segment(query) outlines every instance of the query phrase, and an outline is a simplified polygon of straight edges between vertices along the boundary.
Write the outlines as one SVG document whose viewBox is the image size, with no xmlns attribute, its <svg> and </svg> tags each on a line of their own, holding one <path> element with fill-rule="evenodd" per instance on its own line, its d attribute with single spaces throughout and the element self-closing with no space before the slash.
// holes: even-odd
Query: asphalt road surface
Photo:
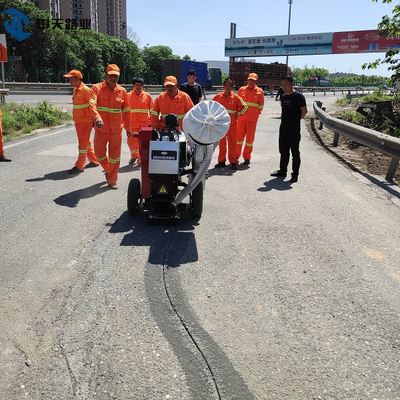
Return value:
<svg viewBox="0 0 400 400">
<path fill-rule="evenodd" d="M 128 165 L 129 153 L 124 140 L 118 190 L 109 190 L 100 167 L 88 169 L 77 177 L 66 174 L 77 159 L 77 141 L 73 126 L 45 131 L 6 143 L 5 153 L 14 161 L 0 164 L 1 241 L 0 346 L 0 397 L 6 399 L 291 399 L 399 399 L 400 190 L 393 184 L 388 191 L 376 184 L 377 178 L 354 172 L 325 152 L 303 127 L 301 147 L 302 163 L 298 182 L 292 185 L 288 179 L 272 178 L 269 174 L 278 167 L 279 104 L 269 97 L 258 125 L 251 166 L 240 165 L 237 171 L 211 168 L 204 195 L 204 211 L 200 220 L 185 218 L 176 226 L 150 226 L 145 216 L 134 218 L 127 213 L 126 194 L 129 180 L 140 177 L 140 169 Z M 310 111 L 315 96 L 306 96 Z M 335 96 L 320 96 L 326 105 Z"/>
</svg>

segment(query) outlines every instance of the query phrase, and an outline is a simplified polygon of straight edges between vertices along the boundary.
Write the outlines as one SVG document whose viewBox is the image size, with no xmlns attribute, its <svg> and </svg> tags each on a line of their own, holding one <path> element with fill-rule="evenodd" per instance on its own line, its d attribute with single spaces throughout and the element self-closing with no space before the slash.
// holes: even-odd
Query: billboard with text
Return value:
<svg viewBox="0 0 400 400">
<path fill-rule="evenodd" d="M 369 52 L 385 52 L 390 48 L 399 48 L 400 36 L 388 36 L 378 37 L 378 30 L 370 30 L 366 31 L 355 31 L 328 33 L 320 33 L 289 35 L 285 35 L 262 37 L 235 38 L 225 39 L 225 57 L 257 57 L 280 56 L 307 55 L 334 54 Z"/>
<path fill-rule="evenodd" d="M 334 33 L 333 37 L 332 54 L 375 52 L 385 52 L 393 48 L 400 48 L 400 36 L 378 36 L 378 30 L 366 30 L 364 31 L 356 31 L 340 32 Z"/>
</svg>

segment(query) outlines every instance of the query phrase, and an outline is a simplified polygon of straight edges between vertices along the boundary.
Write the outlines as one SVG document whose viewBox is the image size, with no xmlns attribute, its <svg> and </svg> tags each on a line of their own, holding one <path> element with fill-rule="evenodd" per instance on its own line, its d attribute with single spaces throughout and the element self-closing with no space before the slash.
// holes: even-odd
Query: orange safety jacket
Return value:
<svg viewBox="0 0 400 400">
<path fill-rule="evenodd" d="M 130 112 L 128 95 L 125 89 L 121 86 L 117 84 L 112 92 L 109 88 L 105 81 L 94 85 L 91 90 L 90 109 L 94 120 L 101 118 L 105 124 L 100 128 L 95 127 L 96 131 L 104 133 L 120 133 L 124 125 L 127 132 L 130 132 Z"/>
<path fill-rule="evenodd" d="M 178 117 L 179 125 L 182 130 L 182 123 L 183 119 L 186 114 L 194 105 L 192 101 L 188 95 L 182 91 L 178 90 L 177 95 L 173 98 L 166 92 L 161 93 L 156 99 L 153 106 L 153 110 L 151 113 L 151 126 L 161 129 L 165 126 L 164 118 L 170 113 L 175 113 Z"/>
<path fill-rule="evenodd" d="M 264 104 L 264 93 L 262 89 L 256 86 L 254 89 L 250 90 L 248 85 L 240 88 L 238 94 L 244 101 L 247 105 L 248 109 L 246 113 L 240 116 L 240 121 L 257 121 L 259 116 L 263 110 Z"/>
<path fill-rule="evenodd" d="M 228 97 L 225 97 L 224 91 L 214 96 L 213 100 L 219 103 L 225 107 L 231 119 L 230 129 L 232 128 L 232 124 L 236 125 L 237 116 L 242 115 L 248 111 L 248 107 L 244 101 L 236 94 L 232 92 Z"/>
<path fill-rule="evenodd" d="M 93 120 L 89 107 L 90 96 L 91 90 L 83 83 L 77 88 L 74 88 L 72 99 L 73 101 L 73 119 L 75 123 L 88 122 L 92 122 Z"/>
<path fill-rule="evenodd" d="M 149 125 L 150 118 L 150 114 L 152 110 L 153 106 L 153 101 L 151 96 L 149 93 L 142 91 L 138 96 L 134 90 L 128 94 L 129 98 L 129 103 L 131 115 L 131 127 L 132 131 L 136 131 L 141 127 L 145 127 Z"/>
</svg>

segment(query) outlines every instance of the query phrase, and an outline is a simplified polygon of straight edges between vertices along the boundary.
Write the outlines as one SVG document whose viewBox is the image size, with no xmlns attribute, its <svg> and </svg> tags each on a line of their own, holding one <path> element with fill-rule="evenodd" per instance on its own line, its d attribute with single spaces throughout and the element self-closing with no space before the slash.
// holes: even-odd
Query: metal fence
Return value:
<svg viewBox="0 0 400 400">
<path fill-rule="evenodd" d="M 316 101 L 313 104 L 313 108 L 316 116 L 321 122 L 320 129 L 322 129 L 323 124 L 333 131 L 335 132 L 333 146 L 337 147 L 339 140 L 339 134 L 342 134 L 356 141 L 357 142 L 382 152 L 392 157 L 392 159 L 387 173 L 385 179 L 388 181 L 392 181 L 400 160 L 400 139 L 357 125 L 332 117 L 322 109 L 322 102 Z"/>
</svg>

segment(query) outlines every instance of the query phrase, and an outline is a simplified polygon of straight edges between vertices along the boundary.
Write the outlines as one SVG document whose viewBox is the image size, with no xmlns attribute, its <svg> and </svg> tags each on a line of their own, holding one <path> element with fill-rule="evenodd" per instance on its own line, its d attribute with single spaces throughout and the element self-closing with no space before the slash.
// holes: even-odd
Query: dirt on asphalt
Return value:
<svg viewBox="0 0 400 400">
<path fill-rule="evenodd" d="M 338 147 L 333 147 L 334 136 L 334 132 L 324 126 L 323 129 L 319 129 L 320 122 L 312 111 L 306 118 L 306 125 L 310 133 L 314 140 L 324 147 L 333 155 L 339 159 L 349 167 L 371 175 L 385 177 L 387 173 L 392 157 L 374 149 L 368 147 L 342 135 L 340 135 Z M 394 182 L 400 185 L 400 164 L 394 174 Z M 328 113 L 334 117 L 341 109 L 337 106 L 333 106 L 336 107 Z"/>
</svg>

